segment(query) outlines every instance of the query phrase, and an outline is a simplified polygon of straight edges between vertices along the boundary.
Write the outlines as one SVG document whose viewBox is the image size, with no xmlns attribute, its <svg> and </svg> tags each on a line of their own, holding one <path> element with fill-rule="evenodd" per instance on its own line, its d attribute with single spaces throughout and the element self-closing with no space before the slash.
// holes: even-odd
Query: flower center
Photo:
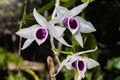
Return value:
<svg viewBox="0 0 120 80">
<path fill-rule="evenodd" d="M 79 61 L 78 64 L 78 66 L 79 70 L 83 70 L 85 65 L 84 66 L 84 62 L 83 61 Z"/>
<path fill-rule="evenodd" d="M 70 18 L 69 24 L 72 29 L 76 29 L 78 25 L 77 20 L 74 18 Z"/>
<path fill-rule="evenodd" d="M 45 29 L 41 28 L 39 29 L 38 29 L 36 33 L 36 37 L 39 39 L 44 39 L 47 33 Z"/>
<path fill-rule="evenodd" d="M 84 68 L 85 66 L 83 61 L 77 61 L 77 60 L 73 62 L 72 65 L 73 67 L 77 69 L 77 65 L 79 69 L 80 70 L 84 70 Z"/>
</svg>

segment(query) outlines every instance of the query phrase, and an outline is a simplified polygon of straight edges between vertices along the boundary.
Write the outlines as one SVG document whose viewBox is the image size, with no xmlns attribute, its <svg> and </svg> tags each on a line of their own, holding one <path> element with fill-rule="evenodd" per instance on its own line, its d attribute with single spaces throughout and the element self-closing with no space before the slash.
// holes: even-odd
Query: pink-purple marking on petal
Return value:
<svg viewBox="0 0 120 80">
<path fill-rule="evenodd" d="M 67 28 L 68 24 L 68 18 L 65 18 L 63 22 L 63 23 Z"/>
</svg>

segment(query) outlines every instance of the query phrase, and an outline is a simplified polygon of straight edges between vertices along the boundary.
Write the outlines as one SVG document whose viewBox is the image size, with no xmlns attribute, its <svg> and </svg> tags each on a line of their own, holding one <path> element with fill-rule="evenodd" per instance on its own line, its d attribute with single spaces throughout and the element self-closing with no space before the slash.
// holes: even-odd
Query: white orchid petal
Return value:
<svg viewBox="0 0 120 80">
<path fill-rule="evenodd" d="M 60 18 L 62 18 L 66 16 L 64 15 L 68 15 L 69 11 L 67 8 L 59 6 L 56 7 L 57 16 Z"/>
<path fill-rule="evenodd" d="M 75 54 L 74 55 L 74 56 L 78 56 L 85 53 L 93 52 L 97 50 L 97 47 L 95 47 L 95 49 L 83 51 L 79 52 Z"/>
<path fill-rule="evenodd" d="M 56 17 L 49 21 L 50 24 L 61 23 L 62 23 L 62 22 L 61 18 L 57 17 Z"/>
<path fill-rule="evenodd" d="M 33 13 L 34 17 L 39 24 L 43 27 L 47 27 L 48 25 L 48 23 L 46 19 L 36 11 L 35 7 Z"/>
<path fill-rule="evenodd" d="M 71 62 L 67 62 L 69 63 L 66 63 L 65 67 L 69 70 L 73 69 L 72 68 Z"/>
<path fill-rule="evenodd" d="M 69 70 L 73 69 L 72 68 L 72 56 L 68 56 L 67 59 L 67 63 L 66 61 L 65 67 Z"/>
<path fill-rule="evenodd" d="M 55 26 L 53 27 L 51 26 L 48 28 L 49 30 L 50 35 L 56 38 L 63 36 L 63 34 L 66 28 L 65 27 Z"/>
<path fill-rule="evenodd" d="M 73 16 L 75 16 L 82 12 L 88 5 L 89 4 L 89 0 L 86 1 L 86 2 L 70 10 L 70 14 Z"/>
<path fill-rule="evenodd" d="M 52 75 L 55 76 L 60 72 L 60 71 L 66 64 L 70 59 L 72 57 L 67 57 L 66 59 L 62 61 L 58 69 L 56 74 Z"/>
<path fill-rule="evenodd" d="M 80 17 L 75 17 L 78 19 L 80 28 L 80 32 L 85 33 L 95 32 L 96 30 L 92 24 L 92 23 L 87 21 L 84 19 Z"/>
<path fill-rule="evenodd" d="M 35 39 L 38 44 L 39 45 L 40 45 L 45 42 L 48 36 L 48 32 L 46 28 L 41 27 L 41 29 L 44 29 L 46 33 L 45 37 L 43 39 L 39 39 L 36 37 L 36 33 L 34 36 Z M 35 34 L 37 31 L 36 29 L 36 31 Z M 39 27 L 39 29 L 40 29 L 40 28 Z"/>
<path fill-rule="evenodd" d="M 65 41 L 63 37 L 59 37 L 57 38 L 56 38 L 59 42 L 66 46 L 71 47 L 71 45 L 70 45 Z"/>
<path fill-rule="evenodd" d="M 35 39 L 27 39 L 24 43 L 22 48 L 20 49 L 23 50 L 29 46 L 34 40 Z"/>
<path fill-rule="evenodd" d="M 79 43 L 82 48 L 83 46 L 83 42 L 81 34 L 78 32 L 72 36 L 77 40 L 78 44 Z"/>
<path fill-rule="evenodd" d="M 28 28 L 24 28 L 16 32 L 16 34 L 24 38 L 28 38 L 33 39 L 34 37 L 35 30 L 39 28 L 39 25 L 37 23 L 36 25 L 32 25 L 32 26 Z"/>
<path fill-rule="evenodd" d="M 86 58 L 85 60 L 87 65 L 87 69 L 91 69 L 97 66 L 99 66 L 99 63 L 96 61 L 90 58 Z"/>
<path fill-rule="evenodd" d="M 60 4 L 60 0 L 56 0 L 56 2 L 55 6 L 58 6 Z"/>
</svg>

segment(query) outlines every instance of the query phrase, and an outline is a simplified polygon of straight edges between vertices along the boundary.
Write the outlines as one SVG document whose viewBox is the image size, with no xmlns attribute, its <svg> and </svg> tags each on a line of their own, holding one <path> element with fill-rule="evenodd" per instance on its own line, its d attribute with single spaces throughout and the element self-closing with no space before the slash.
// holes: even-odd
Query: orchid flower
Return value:
<svg viewBox="0 0 120 80">
<path fill-rule="evenodd" d="M 54 75 L 57 75 L 64 66 L 69 70 L 72 70 L 73 68 L 80 74 L 78 75 L 79 74 L 75 75 L 75 80 L 80 80 L 80 78 L 84 78 L 85 77 L 85 73 L 87 69 L 92 69 L 92 68 L 97 66 L 100 64 L 94 60 L 90 58 L 79 56 L 80 55 L 84 54 L 85 53 L 92 52 L 96 50 L 97 50 L 97 46 L 95 49 L 91 50 L 90 50 L 79 52 L 75 54 L 69 56 L 64 60 L 62 61 L 59 68 L 58 69 L 57 73 Z"/>
<path fill-rule="evenodd" d="M 37 45 L 40 45 L 45 42 L 45 41 L 47 38 L 49 32 L 49 35 L 53 37 L 63 44 L 67 46 L 70 46 L 63 38 L 62 36 L 64 31 L 65 31 L 66 28 L 58 26 L 54 26 L 53 22 L 52 24 L 53 21 L 49 22 L 46 22 L 48 21 L 35 10 L 37 9 L 34 9 L 33 13 L 34 17 L 38 23 L 38 24 L 33 25 L 28 28 L 24 28 L 16 32 L 16 34 L 22 37 L 27 39 L 24 44 L 22 48 L 23 49 L 27 48 L 34 40 L 39 44 Z"/>
<path fill-rule="evenodd" d="M 91 23 L 87 21 L 81 17 L 76 16 L 83 11 L 87 6 L 89 2 L 89 0 L 86 0 L 88 1 L 84 3 L 80 5 L 79 5 L 76 7 L 70 10 L 67 9 L 67 8 L 59 6 L 56 7 L 57 16 L 56 19 L 55 17 L 53 21 L 57 23 L 59 23 L 63 26 L 65 26 L 69 29 L 73 36 L 79 43 L 81 46 L 82 48 L 83 46 L 83 42 L 82 38 L 81 33 L 88 33 L 96 31 L 96 30 Z"/>
</svg>

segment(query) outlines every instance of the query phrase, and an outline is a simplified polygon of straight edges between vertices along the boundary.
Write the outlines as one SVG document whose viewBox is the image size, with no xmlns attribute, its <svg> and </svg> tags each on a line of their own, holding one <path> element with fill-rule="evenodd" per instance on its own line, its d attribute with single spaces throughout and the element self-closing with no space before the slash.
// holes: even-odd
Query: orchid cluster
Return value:
<svg viewBox="0 0 120 80">
<path fill-rule="evenodd" d="M 37 22 L 38 23 L 31 26 L 28 28 L 24 28 L 16 32 L 16 34 L 22 37 L 27 39 L 24 43 L 21 49 L 26 49 L 34 40 L 36 41 L 38 45 L 40 45 L 45 42 L 48 36 L 48 35 L 54 38 L 64 45 L 70 47 L 72 46 L 66 42 L 63 37 L 64 36 L 64 32 L 67 28 L 72 34 L 72 35 L 74 38 L 80 45 L 83 49 L 83 41 L 81 33 L 90 33 L 96 31 L 96 30 L 93 26 L 89 21 L 87 21 L 81 17 L 77 16 L 79 14 L 88 6 L 89 2 L 89 0 L 88 0 L 84 3 L 73 8 L 74 9 L 68 10 L 67 8 L 60 6 L 59 5 L 59 0 L 56 0 L 56 6 L 54 12 L 55 10 L 54 17 L 49 21 L 47 21 L 46 18 L 39 14 L 35 8 L 34 7 L 33 14 L 33 15 L 35 19 Z M 95 51 L 97 48 L 93 49 L 95 50 L 89 50 L 80 52 L 70 55 L 64 60 L 61 63 L 59 68 L 58 69 L 57 73 L 54 75 L 58 74 L 58 73 L 62 68 L 64 65 L 67 69 L 72 70 L 74 68 L 77 72 L 77 74 L 75 76 L 75 80 L 81 80 L 79 79 L 84 78 L 86 70 L 89 69 L 90 69 L 99 65 L 99 63 L 94 60 L 93 59 L 81 56 L 82 54 Z M 79 77 L 78 75 L 79 73 Z M 56 25 L 57 24 L 59 25 Z"/>
</svg>

